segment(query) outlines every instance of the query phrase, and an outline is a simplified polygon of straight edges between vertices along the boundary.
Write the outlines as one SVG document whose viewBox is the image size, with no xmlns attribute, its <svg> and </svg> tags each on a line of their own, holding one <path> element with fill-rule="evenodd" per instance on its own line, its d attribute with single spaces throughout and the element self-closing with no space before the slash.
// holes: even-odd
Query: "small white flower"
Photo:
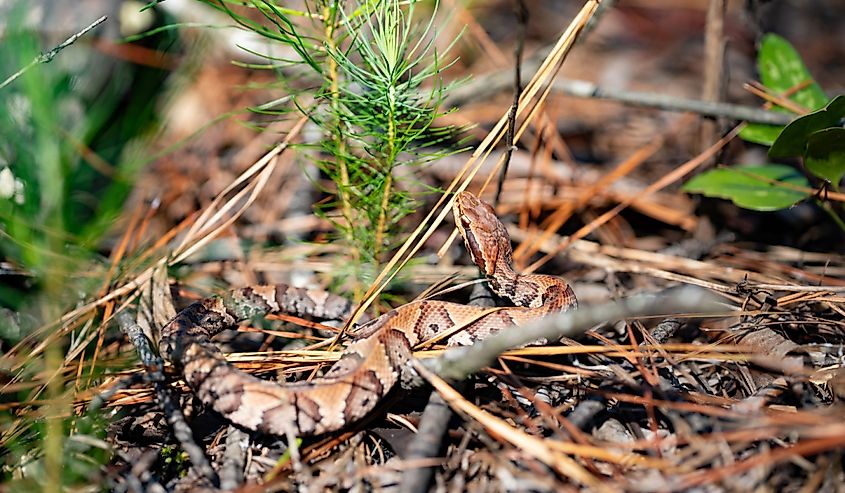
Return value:
<svg viewBox="0 0 845 493">
<path fill-rule="evenodd" d="M 8 199 L 14 197 L 15 187 L 15 178 L 10 169 L 7 167 L 0 170 L 0 197 Z"/>
<path fill-rule="evenodd" d="M 24 184 L 20 179 L 15 177 L 10 168 L 4 167 L 0 172 L 0 198 L 9 199 L 14 199 L 15 203 L 19 205 L 24 203 Z"/>
</svg>

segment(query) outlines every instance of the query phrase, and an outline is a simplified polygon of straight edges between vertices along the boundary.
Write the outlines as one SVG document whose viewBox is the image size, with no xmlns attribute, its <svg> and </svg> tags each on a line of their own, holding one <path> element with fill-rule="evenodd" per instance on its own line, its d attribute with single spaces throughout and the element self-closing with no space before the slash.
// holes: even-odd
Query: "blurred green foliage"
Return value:
<svg viewBox="0 0 845 493">
<path fill-rule="evenodd" d="M 61 329 L 55 322 L 81 299 L 89 298 L 105 281 L 106 264 L 98 254 L 107 233 L 121 213 L 139 169 L 149 161 L 144 149 L 147 138 L 158 130 L 158 104 L 169 70 L 130 63 L 113 54 L 94 49 L 94 39 L 119 47 L 120 41 L 103 35 L 115 25 L 102 25 L 59 52 L 51 62 L 32 65 L 20 77 L 0 89 L 0 306 L 0 355 L 14 385 L 0 393 L 0 402 L 7 404 L 0 413 L 0 480 L 13 491 L 59 491 L 76 486 L 104 485 L 102 466 L 112 453 L 103 440 L 105 424 L 92 416 L 77 415 L 71 404 L 77 392 L 100 377 L 101 367 L 90 363 L 95 337 L 78 337 L 83 329 L 96 335 L 97 317 L 35 352 L 39 338 L 30 338 L 9 355 L 9 347 L 41 327 L 43 337 Z M 76 32 L 71 30 L 59 33 L 39 31 L 40 23 L 31 21 L 40 9 L 28 2 L 19 0 L 13 8 L 6 3 L 0 42 L 0 80 L 4 80 Z M 139 42 L 153 53 L 179 49 L 178 31 L 164 31 Z M 61 9 L 78 14 L 73 3 L 45 2 L 40 6 L 61 19 Z M 70 357 L 86 371 L 76 376 L 67 371 L 75 366 L 66 361 L 68 346 L 78 349 L 81 357 Z"/>
<path fill-rule="evenodd" d="M 59 54 L 52 63 L 35 65 L 0 92 L 0 198 L 0 255 L 25 275 L 16 283 L 1 282 L 0 305 L 21 310 L 25 293 L 45 288 L 56 295 L 70 276 L 85 265 L 105 234 L 119 215 L 137 172 L 146 162 L 141 149 L 143 138 L 156 130 L 156 101 L 168 72 L 161 69 L 130 64 L 91 49 L 90 38 L 85 36 Z M 0 73 L 2 78 L 13 73 L 62 40 L 47 42 L 42 34 L 22 24 L 28 4 L 21 1 L 8 19 L 0 48 Z M 174 49 L 177 33 L 170 31 L 142 40 L 149 47 L 158 50 Z"/>
</svg>

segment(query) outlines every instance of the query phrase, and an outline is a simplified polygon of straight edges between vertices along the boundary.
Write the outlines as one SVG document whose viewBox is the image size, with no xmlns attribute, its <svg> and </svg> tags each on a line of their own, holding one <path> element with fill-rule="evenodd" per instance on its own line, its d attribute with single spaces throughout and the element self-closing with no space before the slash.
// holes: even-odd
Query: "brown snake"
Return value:
<svg viewBox="0 0 845 493">
<path fill-rule="evenodd" d="M 449 345 L 464 345 L 509 327 L 523 325 L 549 313 L 567 310 L 576 306 L 576 298 L 569 285 L 561 278 L 543 275 L 519 275 L 511 267 L 512 250 L 508 234 L 491 207 L 468 192 L 459 192 L 452 207 L 456 223 L 474 263 L 482 270 L 495 294 L 512 301 L 517 306 L 495 310 L 441 301 L 415 301 L 396 308 L 361 327 L 339 359 L 324 376 L 310 381 L 282 385 L 255 377 L 231 366 L 211 339 L 215 334 L 240 322 L 263 314 L 284 312 L 329 319 L 341 318 L 350 312 L 350 303 L 345 299 L 319 291 L 310 291 L 281 285 L 245 287 L 194 303 L 179 313 L 162 329 L 161 354 L 178 370 L 199 399 L 233 423 L 248 429 L 276 435 L 315 435 L 339 429 L 367 415 L 397 383 L 412 381 L 414 376 L 408 361 L 417 345 L 458 326 L 467 326 L 447 338 Z"/>
</svg>

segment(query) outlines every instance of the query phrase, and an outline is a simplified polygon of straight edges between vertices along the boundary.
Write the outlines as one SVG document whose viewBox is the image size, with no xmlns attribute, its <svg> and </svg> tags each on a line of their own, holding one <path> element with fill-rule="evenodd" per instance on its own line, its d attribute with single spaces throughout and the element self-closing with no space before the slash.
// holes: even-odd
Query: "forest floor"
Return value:
<svg viewBox="0 0 845 493">
<path fill-rule="evenodd" d="M 472 149 L 411 170 L 396 169 L 396 184 L 417 198 L 416 210 L 401 221 L 393 250 L 382 252 L 380 267 L 351 280 L 343 276 L 351 255 L 333 227 L 341 214 L 314 215 L 313 205 L 327 200 L 335 186 L 314 167 L 313 139 L 313 125 L 241 110 L 284 97 L 273 84 L 278 75 L 229 63 L 243 54 L 224 35 L 202 48 L 162 112 L 163 126 L 148 152 L 163 155 L 141 171 L 120 219 L 101 249 L 108 258 L 101 290 L 62 314 L 59 332 L 25 339 L 3 356 L 4 371 L 24 367 L 26 359 L 43 358 L 52 343 L 73 334 L 57 374 L 72 394 L 71 413 L 82 414 L 97 396 L 108 397 L 97 412 L 105 425 L 109 458 L 96 479 L 116 491 L 323 491 L 327 490 L 458 491 L 842 491 L 845 438 L 845 235 L 820 204 L 811 199 L 771 212 L 749 211 L 725 200 L 687 193 L 681 186 L 704 169 L 767 162 L 766 148 L 738 138 L 740 119 L 676 111 L 570 94 L 565 81 L 589 80 L 603 90 L 662 96 L 664 104 L 711 98 L 758 111 L 764 103 L 743 85 L 757 80 L 756 47 L 762 33 L 774 31 L 791 41 L 820 86 L 831 95 L 843 90 L 845 46 L 821 8 L 780 1 L 755 12 L 730 1 L 724 15 L 708 18 L 708 2 L 619 2 L 597 15 L 563 59 L 560 74 L 538 68 L 581 7 L 579 2 L 528 1 L 521 69 L 523 86 L 538 76 L 552 89 L 525 104 L 535 112 L 516 119 L 525 129 L 508 157 L 504 138 L 495 147 L 486 140 L 513 105 L 514 48 L 520 41 L 514 2 L 441 2 L 444 40 L 467 26 L 455 48 L 458 58 L 445 74 L 451 81 L 471 77 L 446 97 L 445 104 L 457 108 L 438 123 L 470 127 L 461 145 Z M 283 438 L 244 432 L 201 404 L 168 365 L 165 385 L 151 383 L 135 352 L 146 345 L 122 332 L 139 322 L 151 340 L 173 312 L 208 296 L 247 285 L 286 283 L 359 297 L 378 284 L 369 312 L 374 315 L 427 295 L 465 304 L 471 295 L 467 286 L 441 293 L 447 285 L 480 277 L 454 232 L 443 192 L 458 186 L 476 192 L 494 207 L 512 237 L 516 270 L 563 276 L 572 285 L 581 311 L 645 294 L 671 295 L 679 285 L 699 287 L 719 302 L 719 309 L 600 320 L 571 338 L 505 351 L 489 366 L 460 382 L 436 380 L 417 390 L 393 392 L 367 420 L 325 436 L 303 438 L 294 459 Z M 282 316 L 267 324 L 252 323 L 217 338 L 232 364 L 265 379 L 293 381 L 312 378 L 334 361 L 337 353 L 322 347 L 337 336 L 337 328 Z M 162 406 L 161 388 L 170 394 L 190 429 L 190 441 L 209 460 L 205 468 L 192 461 L 170 426 L 175 408 Z M 7 404 L 22 421 L 40 413 L 36 401 Z M 379 284 L 376 275 L 393 260 L 403 266 L 391 283 Z M 724 60 L 714 62 L 704 40 L 709 33 L 724 50 Z M 441 357 L 443 346 L 416 351 L 420 361 Z M 842 214 L 842 195 L 831 191 L 828 199 L 834 214 Z M 510 160 L 497 198 L 496 183 L 504 160 Z M 274 154 L 267 151 L 287 138 L 292 145 Z M 87 373 L 92 353 L 101 375 Z M 18 390 L 27 386 L 10 376 L 5 382 Z M 17 423 L 10 420 L 4 436 L 15 436 Z M 119 313 L 146 313 L 119 322 Z"/>
</svg>

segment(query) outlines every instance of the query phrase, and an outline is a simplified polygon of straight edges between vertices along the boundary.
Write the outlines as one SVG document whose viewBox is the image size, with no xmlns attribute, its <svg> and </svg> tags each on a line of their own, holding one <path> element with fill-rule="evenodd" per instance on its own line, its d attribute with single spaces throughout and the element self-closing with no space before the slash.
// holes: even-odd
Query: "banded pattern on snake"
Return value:
<svg viewBox="0 0 845 493">
<path fill-rule="evenodd" d="M 392 310 L 360 327 L 338 361 L 321 377 L 308 382 L 297 382 L 282 385 L 257 378 L 230 365 L 222 352 L 211 340 L 214 335 L 243 321 L 269 313 L 291 313 L 325 319 L 343 319 L 353 308 L 347 300 L 324 292 L 293 288 L 283 285 L 246 287 L 194 303 L 182 311 L 163 328 L 160 346 L 162 356 L 176 368 L 199 399 L 233 423 L 247 429 L 275 435 L 315 435 L 337 430 L 366 416 L 394 386 L 414 379 L 408 362 L 416 345 L 460 325 L 468 325 L 447 339 L 449 345 L 469 344 L 494 332 L 525 324 L 549 313 L 568 310 L 577 306 L 576 297 L 569 285 L 561 278 L 544 275 L 518 275 L 511 266 L 512 251 L 508 234 L 490 206 L 468 192 L 459 192 L 455 198 L 453 212 L 457 226 L 473 261 L 486 276 L 494 292 L 518 306 L 495 310 L 441 301 L 414 301 Z"/>
</svg>

